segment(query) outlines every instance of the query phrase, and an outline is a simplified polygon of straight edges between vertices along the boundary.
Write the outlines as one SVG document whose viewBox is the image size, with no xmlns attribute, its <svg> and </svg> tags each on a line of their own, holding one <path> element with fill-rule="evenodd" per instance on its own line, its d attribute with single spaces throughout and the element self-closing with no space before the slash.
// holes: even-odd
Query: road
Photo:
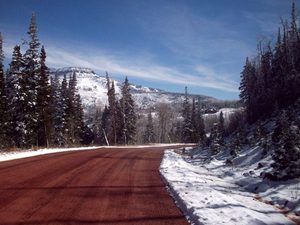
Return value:
<svg viewBox="0 0 300 225">
<path fill-rule="evenodd" d="M 104 149 L 84 151 L 65 152 L 15 160 L 0 163 L 0 224 L 4 225 L 21 224 L 19 225 L 70 224 L 75 225 L 82 224 L 86 225 L 91 224 L 137 224 L 142 225 L 147 224 L 152 225 L 169 224 L 175 225 L 188 223 L 167 192 L 158 170 L 163 154 L 163 148 L 153 148 L 133 149 Z"/>
</svg>

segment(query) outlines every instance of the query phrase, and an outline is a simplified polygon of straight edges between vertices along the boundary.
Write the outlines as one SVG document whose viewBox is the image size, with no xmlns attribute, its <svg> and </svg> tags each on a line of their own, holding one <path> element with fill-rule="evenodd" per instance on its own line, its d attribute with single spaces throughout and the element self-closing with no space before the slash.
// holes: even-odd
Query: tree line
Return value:
<svg viewBox="0 0 300 225">
<path fill-rule="evenodd" d="M 28 39 L 25 43 L 26 48 L 23 55 L 20 45 L 16 45 L 13 50 L 11 61 L 8 69 L 5 73 L 4 68 L 3 40 L 0 32 L 0 133 L 0 148 L 16 147 L 17 148 L 26 148 L 34 146 L 65 146 L 90 143 L 92 134 L 88 127 L 84 123 L 81 99 L 76 86 L 77 82 L 75 73 L 67 79 L 65 76 L 61 84 L 57 76 L 54 78 L 49 78 L 49 69 L 46 64 L 46 51 L 39 41 L 37 33 L 36 16 L 33 14 L 31 18 L 28 33 Z"/>
<path fill-rule="evenodd" d="M 95 144 L 106 145 L 121 145 L 136 144 L 136 123 L 137 117 L 135 109 L 134 101 L 130 92 L 130 85 L 127 77 L 126 77 L 121 89 L 121 97 L 119 100 L 116 95 L 114 80 L 112 82 L 107 73 L 106 73 L 108 105 L 105 105 L 103 111 L 100 110 L 96 111 L 94 120 L 92 124 L 92 130 L 95 136 L 94 141 Z"/>
<path fill-rule="evenodd" d="M 278 28 L 277 39 L 273 45 L 270 40 L 266 43 L 259 42 L 257 56 L 251 59 L 247 58 L 241 75 L 240 92 L 240 98 L 245 108 L 247 122 L 250 124 L 258 124 L 262 121 L 269 118 L 276 118 L 276 122 L 275 127 L 271 134 L 271 140 L 261 132 L 259 136 L 263 136 L 262 146 L 265 152 L 272 151 L 272 157 L 274 162 L 272 164 L 272 170 L 267 176 L 272 179 L 286 179 L 300 177 L 300 121 L 299 119 L 300 107 L 300 33 L 299 22 L 297 16 L 295 2 L 292 6 L 290 21 L 281 19 L 281 27 Z M 266 129 L 258 125 L 259 131 Z"/>
<path fill-rule="evenodd" d="M 240 98 L 246 109 L 247 119 L 250 123 L 256 122 L 257 120 L 269 117 L 272 113 L 278 109 L 282 109 L 287 107 L 294 103 L 300 96 L 300 31 L 297 24 L 298 24 L 295 3 L 292 4 L 291 21 L 283 20 L 281 22 L 282 26 L 278 30 L 276 43 L 273 46 L 269 40 L 266 44 L 261 42 L 258 45 L 258 54 L 252 59 L 247 58 L 241 75 L 240 92 Z"/>
</svg>

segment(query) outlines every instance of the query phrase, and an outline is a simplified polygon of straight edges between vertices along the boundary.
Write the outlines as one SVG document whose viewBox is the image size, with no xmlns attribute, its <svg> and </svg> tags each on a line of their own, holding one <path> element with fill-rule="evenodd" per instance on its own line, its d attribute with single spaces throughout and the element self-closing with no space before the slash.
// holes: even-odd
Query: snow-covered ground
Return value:
<svg viewBox="0 0 300 225">
<path fill-rule="evenodd" d="M 233 165 L 226 165 L 224 158 L 214 159 L 209 162 L 204 162 L 203 153 L 195 154 L 192 160 L 190 156 L 179 154 L 172 150 L 166 151 L 160 169 L 163 178 L 168 183 L 169 189 L 177 204 L 183 210 L 191 224 L 215 225 L 219 224 L 234 225 L 266 225 L 293 224 L 299 217 L 294 213 L 300 214 L 300 180 L 295 180 L 284 182 L 271 182 L 263 179 L 259 176 L 263 169 L 257 166 L 260 163 L 268 164 L 268 158 L 260 161 L 261 149 L 256 147 L 249 151 L 241 152 L 240 156 L 233 161 Z M 285 215 L 283 214 L 288 211 L 291 211 Z"/>
<path fill-rule="evenodd" d="M 143 148 L 158 147 L 177 146 L 186 145 L 184 144 L 179 144 L 173 143 L 175 144 L 163 144 L 143 145 L 122 146 L 99 146 L 85 147 L 65 148 L 47 148 L 35 150 L 27 149 L 29 150 L 10 152 L 0 152 L 0 162 L 2 161 L 6 161 L 16 159 L 30 157 L 40 155 L 55 153 L 61 152 L 83 150 L 92 150 L 102 148 Z"/>
<path fill-rule="evenodd" d="M 94 146 L 92 147 L 85 147 L 67 148 L 49 148 L 34 150 L 29 150 L 10 152 L 1 152 L 0 155 L 0 161 L 5 161 L 22 158 L 30 157 L 40 155 L 49 154 L 53 153 L 69 151 L 84 150 L 90 150 L 99 148 L 99 146 Z"/>
</svg>

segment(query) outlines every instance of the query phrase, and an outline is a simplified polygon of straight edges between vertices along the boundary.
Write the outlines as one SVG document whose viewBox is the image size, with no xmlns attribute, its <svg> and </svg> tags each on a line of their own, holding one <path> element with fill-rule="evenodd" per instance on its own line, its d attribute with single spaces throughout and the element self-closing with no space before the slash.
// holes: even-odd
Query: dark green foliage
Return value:
<svg viewBox="0 0 300 225">
<path fill-rule="evenodd" d="M 292 117 L 288 116 L 286 111 L 284 111 L 279 118 L 276 124 L 276 127 L 272 135 L 272 140 L 275 147 L 273 157 L 274 163 L 271 165 L 273 169 L 271 178 L 279 180 L 295 178 L 300 176 L 300 136 L 299 123 L 297 123 L 297 119 Z"/>
<path fill-rule="evenodd" d="M 187 87 L 185 87 L 185 96 L 183 104 L 182 116 L 183 118 L 182 131 L 182 135 L 181 135 L 183 144 L 184 143 L 191 143 L 192 141 L 192 134 L 193 128 L 191 118 L 191 112 L 189 100 L 188 95 Z"/>
<path fill-rule="evenodd" d="M 7 105 L 7 101 L 6 84 L 4 70 L 3 62 L 4 58 L 2 43 L 2 36 L 0 31 L 0 149 L 1 149 L 5 147 L 9 144 L 8 141 L 8 122 Z"/>
<path fill-rule="evenodd" d="M 100 145 L 101 144 L 105 144 L 105 142 L 102 137 L 103 137 L 102 124 L 102 119 L 101 121 L 102 115 L 101 109 L 97 108 L 95 113 L 94 116 L 92 123 L 92 127 L 91 129 L 93 133 L 94 137 L 93 143 L 96 144 Z"/>
<path fill-rule="evenodd" d="M 260 119 L 264 119 L 268 117 L 273 113 L 274 109 L 280 109 L 285 108 L 294 103 L 300 96 L 300 37 L 299 39 L 300 32 L 297 26 L 298 20 L 296 13 L 295 5 L 294 2 L 292 6 L 291 21 L 289 25 L 286 21 L 282 21 L 282 29 L 278 29 L 278 35 L 277 42 L 273 48 L 269 42 L 265 46 L 260 42 L 258 55 L 251 61 L 247 58 L 241 77 L 240 90 L 240 95 L 241 101 L 246 108 L 248 122 L 253 123 Z"/>
<path fill-rule="evenodd" d="M 26 103 L 25 98 L 26 100 L 25 83 L 25 77 L 22 71 L 23 71 L 24 61 L 22 55 L 20 51 L 20 46 L 16 45 L 14 48 L 12 58 L 7 76 L 7 93 L 8 103 L 9 127 L 8 131 L 9 135 L 12 140 L 12 146 L 19 147 L 25 147 L 26 143 L 26 137 L 25 116 L 24 112 L 25 112 Z"/>
<path fill-rule="evenodd" d="M 100 143 L 108 145 L 110 144 L 107 138 L 107 132 L 109 129 L 110 124 L 108 123 L 110 122 L 109 119 L 109 114 L 110 112 L 107 106 L 105 106 L 105 107 L 102 114 L 101 123 L 101 128 L 100 133 L 103 135 L 99 136 L 103 138 L 100 139 Z"/>
<path fill-rule="evenodd" d="M 220 133 L 218 131 L 218 125 L 216 122 L 212 128 L 210 136 L 210 147 L 211 155 L 214 155 L 220 152 L 222 146 L 220 144 L 221 140 L 220 142 Z"/>
<path fill-rule="evenodd" d="M 109 89 L 107 94 L 108 96 L 108 104 L 109 102 L 108 111 L 109 109 L 108 120 L 109 126 L 106 126 L 106 132 L 108 140 L 111 145 L 116 145 L 118 140 L 117 131 L 118 133 L 118 113 L 117 109 L 118 107 L 118 103 L 116 99 L 115 89 L 113 81 L 110 86 L 110 81 L 108 81 L 108 85 L 107 85 Z"/>
<path fill-rule="evenodd" d="M 50 101 L 49 106 L 51 117 L 51 122 L 52 126 L 51 131 L 51 144 L 58 146 L 63 146 L 64 144 L 64 128 L 65 124 L 64 123 L 65 115 L 63 107 L 63 103 L 61 95 L 61 87 L 59 79 L 57 74 L 55 74 L 55 78 L 51 78 L 51 86 Z"/>
<path fill-rule="evenodd" d="M 49 146 L 50 142 L 50 136 L 52 127 L 50 110 L 49 106 L 50 100 L 50 91 L 51 91 L 49 83 L 49 71 L 47 66 L 46 65 L 46 53 L 44 47 L 42 47 L 40 57 L 40 67 L 38 79 L 37 92 L 37 106 L 38 120 L 37 129 L 38 141 L 37 145 L 40 146 Z"/>
<path fill-rule="evenodd" d="M 20 46 L 15 46 L 13 52 L 11 61 L 5 80 L 3 65 L 2 37 L 0 32 L 0 138 L 0 148 L 14 146 L 12 147 L 25 148 L 35 146 L 47 146 L 51 145 L 60 146 L 83 144 L 88 144 L 93 140 L 93 135 L 91 131 L 85 124 L 83 118 L 83 112 L 81 100 L 76 87 L 76 73 L 69 79 L 69 86 L 65 76 L 60 86 L 58 75 L 51 79 L 51 84 L 49 84 L 49 70 L 46 64 L 46 52 L 44 46 L 40 50 L 40 45 L 37 33 L 36 18 L 34 13 L 31 18 L 28 34 L 30 39 L 26 42 L 27 48 L 24 55 L 21 54 Z"/>
<path fill-rule="evenodd" d="M 29 146 L 38 145 L 37 134 L 38 127 L 37 120 L 38 122 L 37 101 L 37 95 L 38 77 L 40 65 L 39 64 L 39 50 L 40 44 L 37 35 L 37 31 L 36 18 L 34 13 L 31 18 L 29 29 L 27 33 L 29 35 L 28 48 L 25 53 L 24 58 L 24 65 L 23 69 L 24 83 L 25 99 L 24 120 L 26 132 L 26 145 Z"/>
<path fill-rule="evenodd" d="M 136 120 L 137 118 L 135 112 L 134 102 L 132 96 L 130 92 L 130 86 L 127 78 L 126 76 L 124 83 L 122 87 L 122 97 L 120 100 L 121 113 L 119 114 L 121 115 L 120 122 L 122 134 L 121 135 L 122 144 L 134 144 L 135 142 L 136 128 Z"/>
<path fill-rule="evenodd" d="M 155 141 L 154 125 L 153 122 L 152 113 L 150 109 L 147 117 L 147 121 L 146 128 L 145 132 L 143 136 L 143 142 L 147 144 L 152 143 L 156 142 Z"/>
</svg>

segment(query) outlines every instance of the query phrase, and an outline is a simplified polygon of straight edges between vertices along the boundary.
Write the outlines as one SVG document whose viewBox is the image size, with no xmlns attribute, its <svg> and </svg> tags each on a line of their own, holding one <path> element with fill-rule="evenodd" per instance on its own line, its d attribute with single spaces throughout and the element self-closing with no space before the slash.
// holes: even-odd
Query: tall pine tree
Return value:
<svg viewBox="0 0 300 225">
<path fill-rule="evenodd" d="M 122 132 L 122 143 L 126 145 L 130 143 L 130 144 L 134 144 L 135 142 L 136 128 L 136 116 L 134 104 L 134 101 L 130 92 L 130 86 L 127 78 L 126 76 L 124 83 L 122 87 L 122 98 L 120 99 L 121 113 L 121 120 L 120 122 L 122 126 L 121 128 Z"/>
<path fill-rule="evenodd" d="M 50 99 L 50 91 L 51 91 L 49 83 L 49 70 L 47 66 L 46 65 L 46 53 L 44 48 L 43 45 L 41 50 L 40 57 L 40 66 L 37 83 L 37 104 L 38 122 L 37 126 L 38 144 L 40 146 L 49 146 L 51 130 L 53 125 L 51 122 L 51 112 L 49 107 Z"/>
<path fill-rule="evenodd" d="M 192 130 L 191 113 L 190 105 L 189 101 L 187 87 L 185 87 L 185 95 L 183 104 L 182 115 L 183 119 L 182 130 L 182 142 L 184 143 L 188 143 L 192 142 L 191 135 L 192 137 Z"/>
<path fill-rule="evenodd" d="M 23 72 L 24 60 L 20 50 L 20 46 L 16 45 L 14 48 L 8 74 L 7 75 L 7 91 L 8 103 L 9 127 L 9 135 L 13 141 L 12 145 L 16 147 L 26 147 L 26 132 L 27 132 L 25 124 L 25 110 L 27 102 L 26 101 L 26 95 L 25 76 Z"/>
<path fill-rule="evenodd" d="M 146 128 L 145 132 L 143 136 L 143 142 L 147 144 L 152 143 L 156 142 L 155 141 L 155 136 L 153 120 L 152 113 L 150 109 L 149 112 L 147 116 L 147 121 Z"/>
<path fill-rule="evenodd" d="M 24 58 L 24 68 L 23 73 L 25 77 L 25 83 L 24 81 L 25 87 L 26 97 L 25 102 L 26 100 L 26 105 L 24 113 L 26 132 L 26 141 L 28 146 L 37 145 L 37 133 L 38 123 L 37 100 L 37 91 L 39 70 L 40 66 L 39 65 L 39 49 L 40 45 L 39 40 L 37 36 L 37 31 L 36 18 L 34 13 L 32 15 L 28 32 L 29 37 L 28 48 L 25 53 Z"/>
<path fill-rule="evenodd" d="M 7 105 L 6 86 L 5 82 L 5 78 L 3 60 L 4 62 L 3 44 L 1 32 L 0 33 L 0 116 L 0 149 L 8 145 L 8 139 L 7 141 L 8 135 L 8 122 Z"/>
</svg>

